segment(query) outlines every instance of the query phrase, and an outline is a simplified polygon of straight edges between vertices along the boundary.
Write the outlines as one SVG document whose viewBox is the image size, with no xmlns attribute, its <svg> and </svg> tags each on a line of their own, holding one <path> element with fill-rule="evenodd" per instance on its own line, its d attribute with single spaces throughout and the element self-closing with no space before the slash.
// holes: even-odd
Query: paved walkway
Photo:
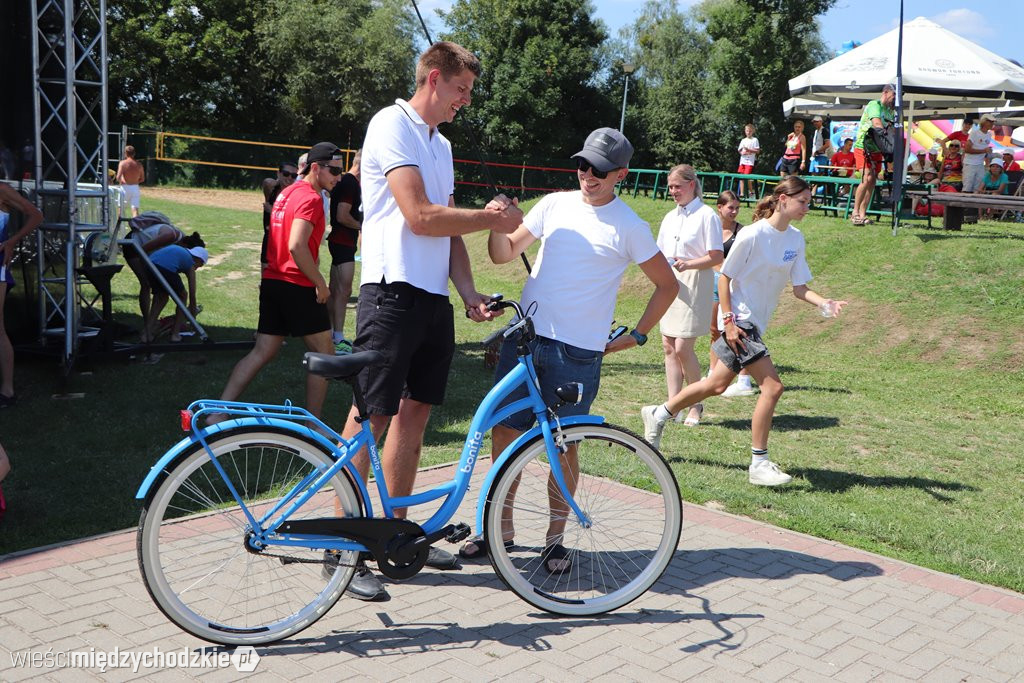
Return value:
<svg viewBox="0 0 1024 683">
<path fill-rule="evenodd" d="M 680 551 L 664 577 L 648 594 L 616 613 L 597 618 L 565 619 L 538 612 L 503 587 L 486 562 L 453 573 L 427 570 L 408 582 L 390 585 L 390 602 L 365 603 L 343 598 L 326 617 L 287 642 L 259 649 L 254 675 L 234 667 L 167 668 L 68 667 L 70 653 L 92 653 L 94 663 L 117 648 L 125 665 L 133 655 L 174 657 L 187 650 L 197 654 L 204 643 L 177 630 L 152 604 L 140 580 L 136 563 L 134 529 L 0 559 L 0 680 L 236 680 L 255 675 L 264 680 L 483 680 L 515 677 L 516 681 L 666 680 L 843 680 L 1011 681 L 1024 679 L 1024 596 L 698 506 L 686 505 Z M 449 478 L 448 467 L 422 473 L 420 483 Z M 462 521 L 473 521 L 468 502 L 461 512 Z"/>
</svg>

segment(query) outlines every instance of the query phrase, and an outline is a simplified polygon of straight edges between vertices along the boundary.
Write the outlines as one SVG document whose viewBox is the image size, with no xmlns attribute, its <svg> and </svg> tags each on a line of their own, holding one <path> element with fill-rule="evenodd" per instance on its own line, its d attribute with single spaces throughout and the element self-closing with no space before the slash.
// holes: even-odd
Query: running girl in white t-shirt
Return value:
<svg viewBox="0 0 1024 683">
<path fill-rule="evenodd" d="M 646 437 L 657 448 L 665 424 L 674 414 L 710 396 L 723 394 L 741 369 L 747 369 L 761 389 L 752 420 L 752 458 L 748 480 L 754 485 L 773 486 L 788 483 L 792 479 L 768 458 L 768 438 L 776 405 L 783 392 L 783 386 L 761 336 L 787 283 L 792 283 L 794 296 L 820 308 L 827 317 L 837 317 L 847 302 L 826 299 L 807 287 L 811 274 L 806 262 L 804 236 L 789 223 L 800 220 L 809 210 L 811 194 L 809 185 L 798 176 L 788 176 L 778 184 L 772 196 L 763 198 L 755 209 L 754 222 L 739 233 L 722 267 L 719 283 L 719 328 L 724 332 L 712 347 L 720 361 L 706 379 L 689 385 L 663 405 L 645 406 L 641 411 Z"/>
</svg>

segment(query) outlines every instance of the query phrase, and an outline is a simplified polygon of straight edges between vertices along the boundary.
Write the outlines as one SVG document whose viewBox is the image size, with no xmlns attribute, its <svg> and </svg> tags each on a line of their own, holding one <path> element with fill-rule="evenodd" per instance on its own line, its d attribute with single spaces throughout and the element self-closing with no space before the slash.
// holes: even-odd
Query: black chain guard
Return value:
<svg viewBox="0 0 1024 683">
<path fill-rule="evenodd" d="M 286 521 L 277 529 L 278 533 L 291 535 L 295 534 L 325 536 L 335 536 L 358 542 L 366 546 L 376 561 L 382 574 L 395 580 L 407 579 L 417 574 L 424 567 L 429 551 L 429 544 L 424 544 L 410 557 L 408 544 L 426 535 L 424 530 L 416 523 L 403 519 L 352 517 L 343 518 L 330 517 L 313 519 Z M 396 556 L 401 556 L 402 560 L 395 560 Z"/>
</svg>

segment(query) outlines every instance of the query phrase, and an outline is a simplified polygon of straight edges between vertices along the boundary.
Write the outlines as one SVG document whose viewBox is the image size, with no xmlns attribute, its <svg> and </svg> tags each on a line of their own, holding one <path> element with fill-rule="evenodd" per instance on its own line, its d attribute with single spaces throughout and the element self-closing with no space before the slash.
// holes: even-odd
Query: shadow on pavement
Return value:
<svg viewBox="0 0 1024 683">
<path fill-rule="evenodd" d="M 725 651 L 742 647 L 745 620 L 764 620 L 765 614 L 715 612 L 711 599 L 699 594 L 698 590 L 728 579 L 780 580 L 803 574 L 826 575 L 840 582 L 882 575 L 881 568 L 869 562 L 834 561 L 785 549 L 757 547 L 753 548 L 726 548 L 678 551 L 665 574 L 649 591 L 674 598 L 673 602 L 696 601 L 695 609 L 687 611 L 625 607 L 616 612 L 588 618 L 566 617 L 535 611 L 527 603 L 522 603 L 524 620 L 503 621 L 485 626 L 467 627 L 453 621 L 395 622 L 386 610 L 375 613 L 382 627 L 348 631 L 336 631 L 320 637 L 298 637 L 277 645 L 258 648 L 261 656 L 289 656 L 315 653 L 323 650 L 342 651 L 364 658 L 413 654 L 417 652 L 470 649 L 490 641 L 529 651 L 544 651 L 552 649 L 546 637 L 565 634 L 576 629 L 623 627 L 633 624 L 669 625 L 705 622 L 712 625 L 718 635 L 709 639 L 701 628 L 680 632 L 680 652 L 694 653 L 710 647 Z M 420 587 L 444 587 L 456 590 L 482 587 L 497 590 L 508 590 L 493 573 L 433 572 L 429 570 L 401 583 Z M 344 597 L 334 609 L 344 606 Z M 685 642 L 690 635 L 695 642 Z"/>
</svg>

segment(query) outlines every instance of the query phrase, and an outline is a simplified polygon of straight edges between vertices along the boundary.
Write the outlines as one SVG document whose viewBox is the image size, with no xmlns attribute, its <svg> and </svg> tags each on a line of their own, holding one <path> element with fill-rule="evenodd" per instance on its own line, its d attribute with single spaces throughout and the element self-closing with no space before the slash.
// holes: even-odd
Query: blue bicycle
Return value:
<svg viewBox="0 0 1024 683">
<path fill-rule="evenodd" d="M 470 534 L 469 525 L 449 523 L 466 494 L 488 430 L 511 414 L 532 409 L 539 423 L 508 447 L 492 465 L 479 491 L 475 528 L 484 535 L 493 569 L 505 584 L 529 604 L 558 615 L 595 615 L 619 608 L 645 593 L 664 572 L 677 546 L 683 520 L 676 478 L 658 451 L 640 437 L 593 415 L 557 419 L 553 409 L 582 395 L 577 382 L 558 387 L 559 403 L 548 407 L 541 398 L 529 346 L 534 337 L 533 322 L 517 303 L 494 298 L 491 309 L 514 308 L 516 316 L 500 333 L 517 344 L 518 365 L 487 393 L 474 415 L 452 481 L 403 498 L 389 496 L 356 373 L 383 360 L 375 350 L 342 356 L 306 353 L 307 371 L 351 384 L 362 430 L 347 440 L 311 414 L 294 406 L 199 400 L 182 413 L 182 428 L 190 434 L 162 456 L 136 493 L 144 503 L 136 542 L 143 581 L 157 606 L 176 625 L 199 638 L 230 646 L 265 644 L 291 636 L 313 624 L 339 600 L 352 577 L 359 553 L 370 553 L 383 574 L 398 581 L 413 576 L 424 566 L 430 545 L 441 540 L 458 543 Z M 556 518 L 566 526 L 560 542 L 569 547 L 569 566 L 555 571 L 542 560 L 550 521 Z M 383 514 L 375 517 L 368 488 L 350 462 L 362 448 L 367 448 Z M 432 502 L 439 507 L 423 524 L 393 517 L 393 510 Z M 502 542 L 502 518 L 515 524 L 516 543 Z M 200 428 L 201 417 L 226 412 L 232 419 Z M 502 407 L 503 398 L 522 385 L 529 395 Z"/>
</svg>

